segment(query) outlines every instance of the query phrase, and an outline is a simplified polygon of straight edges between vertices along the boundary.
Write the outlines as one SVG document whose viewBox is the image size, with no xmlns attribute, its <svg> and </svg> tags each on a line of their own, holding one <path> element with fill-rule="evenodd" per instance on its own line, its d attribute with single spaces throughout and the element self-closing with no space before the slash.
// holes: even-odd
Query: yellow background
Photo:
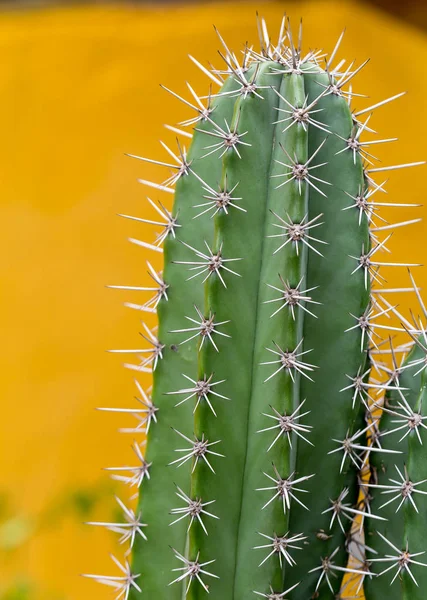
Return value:
<svg viewBox="0 0 427 600">
<path fill-rule="evenodd" d="M 78 577 L 81 572 L 114 574 L 108 552 L 116 549 L 114 535 L 82 524 L 85 519 L 107 520 L 115 514 L 113 491 L 126 494 L 101 468 L 132 462 L 131 437 L 117 434 L 116 427 L 133 422 L 94 410 L 96 406 L 132 406 L 134 392 L 132 374 L 122 369 L 120 357 L 107 354 L 104 349 L 138 345 L 139 314 L 123 307 L 123 301 L 143 302 L 147 296 L 105 289 L 108 283 L 143 285 L 148 283 L 145 264 L 148 253 L 126 242 L 128 235 L 153 240 L 150 228 L 115 217 L 118 212 L 147 215 L 146 190 L 135 181 L 139 177 L 160 181 L 165 175 L 155 167 L 124 157 L 125 151 L 165 159 L 158 138 L 173 143 L 174 135 L 162 128 L 164 123 L 176 123 L 190 114 L 159 87 L 160 82 L 182 93 L 187 79 L 201 95 L 207 91 L 207 80 L 187 58 L 187 52 L 218 65 L 218 42 L 211 27 L 214 22 L 236 51 L 247 40 L 256 42 L 255 9 L 264 14 L 276 32 L 284 4 L 259 2 L 182 8 L 140 8 L 130 5 L 37 10 L 0 15 L 0 126 L 1 278 L 0 313 L 1 317 L 0 520 L 0 597 L 4 600 L 76 600 L 112 598 L 112 590 Z M 340 56 L 361 62 L 367 57 L 373 58 L 357 79 L 356 92 L 369 94 L 372 103 L 406 89 L 409 96 L 378 110 L 372 122 L 382 137 L 400 137 L 400 143 L 375 148 L 385 164 L 426 159 L 427 120 L 425 116 L 427 41 L 423 33 L 364 6 L 342 2 L 286 2 L 294 23 L 303 15 L 306 46 L 331 50 L 344 25 L 348 28 Z M 389 244 L 397 261 L 426 262 L 425 224 L 397 231 Z M 393 174 L 388 188 L 392 201 L 423 202 L 426 172 L 424 167 Z M 386 272 L 391 285 L 408 285 L 405 269 Z M 426 208 L 394 211 L 400 221 L 419 216 Z M 425 287 L 427 268 L 417 271 L 417 281 Z M 410 299 L 399 296 L 400 309 L 405 310 Z M 357 100 L 356 106 L 366 106 L 366 100 Z"/>
</svg>

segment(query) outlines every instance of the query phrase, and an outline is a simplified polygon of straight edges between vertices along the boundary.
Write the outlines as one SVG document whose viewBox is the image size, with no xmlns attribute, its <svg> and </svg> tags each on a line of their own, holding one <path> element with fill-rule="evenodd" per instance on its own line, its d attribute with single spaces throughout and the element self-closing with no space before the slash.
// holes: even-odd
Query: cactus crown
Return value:
<svg viewBox="0 0 427 600">
<path fill-rule="evenodd" d="M 139 406 L 118 411 L 133 413 L 139 423 L 130 432 L 145 434 L 142 443 L 134 442 L 134 464 L 112 469 L 112 477 L 141 492 L 136 513 L 120 502 L 124 523 L 105 523 L 133 548 L 133 565 L 116 563 L 121 572 L 117 577 L 90 576 L 116 588 L 118 598 L 200 599 L 208 592 L 215 600 L 343 598 L 359 593 L 366 579 L 369 598 L 382 598 L 381 587 L 390 592 L 375 564 L 403 576 L 403 593 L 398 583 L 391 588 L 399 597 L 418 598 L 415 571 L 426 579 L 418 556 L 424 545 L 415 517 L 426 520 L 427 510 L 418 509 L 426 494 L 427 468 L 419 453 L 427 425 L 423 413 L 427 338 L 417 338 L 424 325 L 406 321 L 387 300 L 380 265 L 403 265 L 382 259 L 392 226 L 382 223 L 378 213 L 385 182 L 375 180 L 375 174 L 420 163 L 377 168 L 371 146 L 392 140 L 374 138 L 370 125 L 371 111 L 401 94 L 358 112 L 351 111 L 353 77 L 363 68 L 335 60 L 343 35 L 329 57 L 314 51 L 302 53 L 300 28 L 296 42 L 285 18 L 276 43 L 270 38 L 264 20 L 259 21 L 260 51 L 246 45 L 241 62 L 221 38 L 223 69 L 210 71 L 195 61 L 220 91 L 200 98 L 189 84 L 189 100 L 167 90 L 191 109 L 194 116 L 171 129 L 178 134 L 176 151 L 162 144 L 168 158 L 163 162 L 134 156 L 167 167 L 172 173 L 162 184 L 139 180 L 156 191 L 175 195 L 172 209 L 148 199 L 156 219 L 137 219 L 154 225 L 161 231 L 153 242 L 130 240 L 154 253 L 163 253 L 164 267 L 160 274 L 148 263 L 152 286 L 127 288 L 152 292 L 152 297 L 141 305 L 128 305 L 146 313 L 158 313 L 159 325 L 154 331 L 143 325 L 143 348 L 115 351 L 138 356 L 137 362 L 125 365 L 137 373 L 153 373 L 153 393 L 144 392 L 137 380 Z M 397 314 L 416 345 L 406 363 L 394 363 L 394 371 L 382 363 L 384 320 Z M 382 440 L 377 411 L 385 391 L 391 393 L 384 410 L 394 424 Z M 392 484 L 367 480 L 369 457 L 377 468 Z M 405 516 L 393 517 L 396 503 L 404 504 Z M 370 375 L 373 368 L 384 376 L 379 383 Z M 188 153 L 180 139 L 192 138 Z M 408 349 L 408 345 L 391 350 L 391 356 Z M 365 546 L 363 528 L 372 535 Z M 390 493 L 390 502 L 383 502 L 382 493 Z"/>
</svg>

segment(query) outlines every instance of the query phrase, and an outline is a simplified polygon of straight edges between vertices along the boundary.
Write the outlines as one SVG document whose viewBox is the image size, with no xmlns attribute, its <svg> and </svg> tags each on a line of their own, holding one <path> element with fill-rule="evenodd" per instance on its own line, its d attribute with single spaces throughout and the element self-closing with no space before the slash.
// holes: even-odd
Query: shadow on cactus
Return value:
<svg viewBox="0 0 427 600">
<path fill-rule="evenodd" d="M 188 100 L 167 89 L 193 112 L 191 118 L 170 129 L 178 135 L 176 150 L 162 144 L 168 156 L 164 162 L 137 156 L 133 158 L 165 166 L 173 174 L 160 184 L 139 180 L 156 191 L 174 195 L 173 208 L 148 200 L 157 217 L 137 220 L 155 225 L 161 232 L 153 242 L 130 240 L 146 249 L 164 256 L 164 271 L 159 273 L 148 263 L 151 286 L 112 286 L 155 294 L 147 302 L 128 306 L 158 316 L 158 330 L 143 329 L 144 348 L 114 351 L 137 356 L 138 362 L 125 365 L 136 372 L 153 372 L 153 394 L 145 393 L 137 381 L 139 406 L 107 410 L 132 413 L 139 422 L 131 431 L 145 435 L 134 447 L 134 464 L 112 468 L 113 477 L 140 491 L 137 510 L 127 508 L 119 499 L 123 522 L 103 524 L 119 534 L 128 548 L 123 564 L 115 559 L 118 576 L 88 575 L 116 589 L 117 598 L 197 600 L 209 593 L 214 600 L 282 599 L 297 600 L 362 597 L 364 584 L 368 600 L 390 598 L 422 599 L 427 583 L 427 570 L 422 560 L 427 532 L 427 467 L 424 405 L 427 341 L 422 323 L 407 321 L 387 299 L 405 289 L 382 288 L 381 265 L 409 266 L 382 258 L 392 229 L 415 222 L 384 224 L 378 214 L 383 206 L 411 206 L 381 201 L 385 183 L 379 177 L 387 171 L 419 165 L 415 163 L 377 168 L 372 152 L 374 145 L 395 140 L 377 139 L 371 127 L 371 112 L 403 94 L 356 112 L 351 110 L 353 79 L 363 67 L 336 61 L 342 35 L 329 58 L 320 52 L 301 52 L 301 29 L 296 42 L 284 18 L 277 41 L 270 39 L 264 20 L 259 21 L 260 50 L 246 47 L 238 59 L 221 38 L 223 69 L 208 70 L 193 59 L 219 90 L 199 98 L 190 85 Z M 409 343 L 390 349 L 386 323 L 391 314 L 403 324 L 395 329 L 409 333 Z M 387 429 L 380 429 L 378 412 L 383 407 Z M 188 155 L 180 140 L 191 139 Z M 410 288 L 420 297 L 413 279 Z"/>
</svg>

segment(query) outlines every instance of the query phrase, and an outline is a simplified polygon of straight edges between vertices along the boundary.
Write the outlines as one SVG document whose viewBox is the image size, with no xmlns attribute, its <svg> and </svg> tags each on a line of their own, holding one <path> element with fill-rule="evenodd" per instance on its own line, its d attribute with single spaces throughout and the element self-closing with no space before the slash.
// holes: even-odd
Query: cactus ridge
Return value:
<svg viewBox="0 0 427 600">
<path fill-rule="evenodd" d="M 136 155 L 130 157 L 167 168 L 172 174 L 160 183 L 138 180 L 153 191 L 174 194 L 173 209 L 148 197 L 154 219 L 120 215 L 160 229 L 153 243 L 131 238 L 131 242 L 164 258 L 163 273 L 147 263 L 150 286 L 110 286 L 152 295 L 145 303 L 126 306 L 158 317 L 158 328 L 142 325 L 143 348 L 111 351 L 136 356 L 139 361 L 124 364 L 133 371 L 153 374 L 153 389 L 145 392 L 136 379 L 138 408 L 101 409 L 132 414 L 138 425 L 121 431 L 144 435 L 143 441 L 132 443 L 137 465 L 110 468 L 112 477 L 131 486 L 139 497 L 136 513 L 117 498 L 125 523 L 96 523 L 122 535 L 119 542 L 129 545 L 119 576 L 88 575 L 117 590 L 117 598 L 154 598 L 198 600 L 208 593 L 213 599 L 240 600 L 257 596 L 273 600 L 348 598 L 366 588 L 367 600 L 380 597 L 382 589 L 391 597 L 418 600 L 427 576 L 421 557 L 427 511 L 420 508 L 427 494 L 427 469 L 422 448 L 427 446 L 424 406 L 427 339 L 422 321 L 408 322 L 386 298 L 388 294 L 415 291 L 425 318 L 427 313 L 411 274 L 410 289 L 385 288 L 380 267 L 417 265 L 380 260 L 393 229 L 416 223 L 419 219 L 376 225 L 380 208 L 416 206 L 378 201 L 386 182 L 375 182 L 376 173 L 424 164 L 420 162 L 376 168 L 372 147 L 396 138 L 365 140 L 373 111 L 404 95 L 399 94 L 356 112 L 351 109 L 353 79 L 367 63 L 335 63 L 343 33 L 328 59 L 319 51 L 302 52 L 302 26 L 295 41 L 288 21 L 283 18 L 277 43 L 272 42 L 263 19 L 258 21 L 260 51 L 246 45 L 241 63 L 218 32 L 224 68 L 209 70 L 190 57 L 220 91 L 200 98 L 188 83 L 190 100 L 163 86 L 165 90 L 193 111 L 193 116 L 170 128 L 177 136 L 177 150 L 161 143 L 168 158 L 160 161 Z M 393 334 L 409 334 L 409 344 L 387 350 L 383 339 Z M 389 327 L 386 320 L 397 316 L 403 327 Z M 179 140 L 192 138 L 188 153 Z M 396 355 L 410 352 L 405 362 L 397 362 Z M 392 358 L 391 367 L 383 363 L 382 354 Z M 390 594 L 387 573 L 393 577 Z"/>
</svg>

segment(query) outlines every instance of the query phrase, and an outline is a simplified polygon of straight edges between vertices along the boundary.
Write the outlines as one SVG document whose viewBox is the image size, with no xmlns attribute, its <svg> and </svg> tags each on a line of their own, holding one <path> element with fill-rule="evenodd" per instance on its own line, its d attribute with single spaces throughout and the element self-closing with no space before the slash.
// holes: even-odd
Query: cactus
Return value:
<svg viewBox="0 0 427 600">
<path fill-rule="evenodd" d="M 400 449 L 379 444 L 378 419 L 370 409 L 380 407 L 379 392 L 403 393 L 397 377 L 378 384 L 371 379 L 371 368 L 386 369 L 375 357 L 382 318 L 398 311 L 370 287 L 381 285 L 380 265 L 402 265 L 379 260 L 389 236 L 380 241 L 378 236 L 392 227 L 374 224 L 378 209 L 391 203 L 377 202 L 386 182 L 374 182 L 375 173 L 422 163 L 374 168 L 371 145 L 395 140 L 369 140 L 371 111 L 403 94 L 354 113 L 351 109 L 353 79 L 363 66 L 335 62 L 342 34 L 328 59 L 319 51 L 301 52 L 301 27 L 295 44 L 288 21 L 283 19 L 276 44 L 271 41 L 264 20 L 259 21 L 260 51 L 245 46 L 241 63 L 220 36 L 224 69 L 210 71 L 192 59 L 220 89 L 201 99 L 189 85 L 191 101 L 165 89 L 193 110 L 194 117 L 171 129 L 178 135 L 176 151 L 162 144 L 169 157 L 166 162 L 131 155 L 169 168 L 173 174 L 161 184 L 140 180 L 142 184 L 174 197 L 172 209 L 148 199 L 163 221 L 130 217 L 162 228 L 154 242 L 130 240 L 153 253 L 163 253 L 164 269 L 159 273 L 147 263 L 154 286 L 126 288 L 154 293 L 145 304 L 129 306 L 158 316 L 158 330 L 143 326 L 144 347 L 113 351 L 137 356 L 140 362 L 125 365 L 137 373 L 153 373 L 153 392 L 145 393 L 137 380 L 140 408 L 103 409 L 133 413 L 139 423 L 132 431 L 146 435 L 133 445 L 135 462 L 131 466 L 110 468 L 113 477 L 140 493 L 136 512 L 118 500 L 125 522 L 101 524 L 121 535 L 121 542 L 130 542 L 132 565 L 114 560 L 121 572 L 117 577 L 89 576 L 116 589 L 119 598 L 200 599 L 208 592 L 213 599 L 286 598 L 290 600 L 345 598 L 368 582 L 374 598 L 380 598 L 383 580 L 374 576 L 360 524 L 382 544 L 384 527 L 396 527 L 395 541 L 413 536 L 416 556 L 422 549 L 422 534 L 408 504 L 406 524 L 371 510 L 368 497 L 375 494 L 375 483 L 359 480 L 359 472 L 367 469 L 370 456 L 374 462 L 392 461 Z M 408 467 L 416 471 L 416 482 L 426 477 L 419 445 L 407 438 Z M 425 393 L 424 375 L 413 379 L 413 406 L 419 406 Z M 420 327 L 406 322 L 418 352 L 424 351 L 424 342 L 417 339 Z M 411 598 L 413 581 L 404 576 L 405 598 Z M 188 154 L 180 140 L 191 138 Z M 403 375 L 410 378 L 411 356 Z"/>
<path fill-rule="evenodd" d="M 381 421 L 381 430 L 377 431 L 376 442 L 386 450 L 398 450 L 400 454 L 383 453 L 372 462 L 372 478 L 365 484 L 372 496 L 371 508 L 386 519 L 375 528 L 367 527 L 368 557 L 372 564 L 372 573 L 384 575 L 366 583 L 366 600 L 373 600 L 385 593 L 390 600 L 421 600 L 425 595 L 427 580 L 426 560 L 422 556 L 425 552 L 427 501 L 427 466 L 425 445 L 427 441 L 425 408 L 426 394 L 426 375 L 425 370 L 427 351 L 425 331 L 419 339 L 411 335 L 415 344 L 405 361 L 390 374 L 395 388 L 388 391 Z M 421 300 L 423 318 L 427 315 L 424 305 Z M 420 329 L 425 330 L 425 326 L 419 325 Z"/>
</svg>

